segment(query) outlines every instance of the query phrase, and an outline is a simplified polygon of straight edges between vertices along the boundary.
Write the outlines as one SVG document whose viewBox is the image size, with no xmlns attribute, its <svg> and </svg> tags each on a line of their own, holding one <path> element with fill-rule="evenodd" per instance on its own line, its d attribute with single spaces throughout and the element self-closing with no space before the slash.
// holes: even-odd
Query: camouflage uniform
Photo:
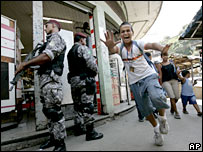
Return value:
<svg viewBox="0 0 203 152">
<path fill-rule="evenodd" d="M 93 112 L 89 112 L 89 110 L 85 110 L 86 107 L 89 108 L 88 106 L 93 104 L 95 90 L 88 92 L 87 87 L 90 86 L 86 84 L 89 82 L 96 86 L 94 77 L 88 76 L 84 79 L 79 76 L 72 76 L 70 80 L 72 97 L 74 102 L 75 115 L 76 115 L 74 120 L 75 124 L 75 125 L 79 125 L 84 126 L 84 124 L 91 123 L 94 121 L 94 117 L 92 116 Z M 98 72 L 98 68 L 96 63 L 96 59 L 92 56 L 88 47 L 80 44 L 79 42 L 74 43 L 80 46 L 77 48 L 77 52 L 78 58 L 82 58 L 84 59 L 86 64 L 86 68 L 93 72 L 97 74 Z M 69 61 L 69 67 L 71 63 Z"/>
<path fill-rule="evenodd" d="M 61 103 L 63 99 L 62 86 L 61 80 L 59 75 L 55 74 L 55 73 L 52 69 L 51 74 L 46 74 L 44 73 L 40 75 L 39 80 L 41 92 L 40 93 L 41 103 L 43 104 L 43 111 L 48 120 L 48 126 L 50 134 L 53 135 L 55 140 L 60 140 L 65 138 L 66 136 L 65 118 L 61 110 Z M 46 53 L 50 58 L 53 62 L 53 59 L 60 55 L 60 54 L 66 46 L 65 42 L 58 33 L 53 33 L 48 35 L 47 36 L 47 42 L 48 42 L 45 49 L 42 53 Z M 51 115 L 47 116 L 47 114 L 44 110 L 45 109 L 53 109 L 57 107 L 58 109 L 58 114 L 62 115 L 60 120 L 55 120 Z"/>
</svg>

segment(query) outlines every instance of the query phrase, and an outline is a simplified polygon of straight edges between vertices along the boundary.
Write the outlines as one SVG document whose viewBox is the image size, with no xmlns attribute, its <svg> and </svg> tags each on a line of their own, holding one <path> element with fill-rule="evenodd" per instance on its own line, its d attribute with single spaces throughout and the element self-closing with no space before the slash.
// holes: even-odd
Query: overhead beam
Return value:
<svg viewBox="0 0 203 152">
<path fill-rule="evenodd" d="M 193 37 L 196 33 L 199 28 L 202 24 L 202 23 L 201 21 L 191 36 L 192 39 Z"/>
</svg>

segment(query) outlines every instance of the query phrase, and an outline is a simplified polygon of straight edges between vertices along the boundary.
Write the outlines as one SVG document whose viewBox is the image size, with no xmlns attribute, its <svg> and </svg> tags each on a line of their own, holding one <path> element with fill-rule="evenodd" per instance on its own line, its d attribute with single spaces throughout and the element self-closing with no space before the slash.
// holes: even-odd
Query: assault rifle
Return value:
<svg viewBox="0 0 203 152">
<path fill-rule="evenodd" d="M 41 49 L 45 46 L 45 42 L 44 44 L 40 43 L 38 43 L 34 49 L 35 50 L 33 50 L 28 54 L 24 60 L 24 62 L 31 60 L 34 56 L 37 51 Z M 10 82 L 12 85 L 9 90 L 9 91 L 13 91 L 12 90 L 14 86 L 15 85 L 16 85 L 19 79 L 24 75 L 25 71 L 26 70 L 22 70 L 22 71 L 15 75 L 15 76 L 11 82 Z"/>
</svg>

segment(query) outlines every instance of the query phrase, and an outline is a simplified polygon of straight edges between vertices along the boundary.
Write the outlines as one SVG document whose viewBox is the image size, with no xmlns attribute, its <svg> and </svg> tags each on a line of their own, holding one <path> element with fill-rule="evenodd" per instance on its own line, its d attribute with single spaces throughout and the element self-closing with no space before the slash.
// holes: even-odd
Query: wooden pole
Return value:
<svg viewBox="0 0 203 152">
<path fill-rule="evenodd" d="M 192 81 L 192 85 L 194 83 L 194 79 L 193 68 L 193 63 L 191 59 L 191 71 Z"/>
</svg>

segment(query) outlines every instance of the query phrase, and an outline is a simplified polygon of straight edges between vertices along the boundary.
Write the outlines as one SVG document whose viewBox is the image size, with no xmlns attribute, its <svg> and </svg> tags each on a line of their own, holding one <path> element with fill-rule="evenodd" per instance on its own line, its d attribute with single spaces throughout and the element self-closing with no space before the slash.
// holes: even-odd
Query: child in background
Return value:
<svg viewBox="0 0 203 152">
<path fill-rule="evenodd" d="M 202 112 L 200 112 L 199 106 L 198 106 L 196 101 L 196 97 L 193 90 L 193 85 L 195 85 L 195 82 L 192 86 L 192 84 L 189 79 L 190 75 L 190 72 L 187 70 L 182 71 L 182 77 L 180 74 L 181 71 L 179 70 L 177 70 L 177 73 L 178 77 L 181 81 L 182 87 L 181 96 L 183 107 L 183 112 L 184 114 L 188 114 L 188 112 L 186 109 L 187 102 L 189 101 L 189 104 L 193 104 L 194 108 L 196 109 L 197 113 L 198 116 L 202 116 Z"/>
</svg>

